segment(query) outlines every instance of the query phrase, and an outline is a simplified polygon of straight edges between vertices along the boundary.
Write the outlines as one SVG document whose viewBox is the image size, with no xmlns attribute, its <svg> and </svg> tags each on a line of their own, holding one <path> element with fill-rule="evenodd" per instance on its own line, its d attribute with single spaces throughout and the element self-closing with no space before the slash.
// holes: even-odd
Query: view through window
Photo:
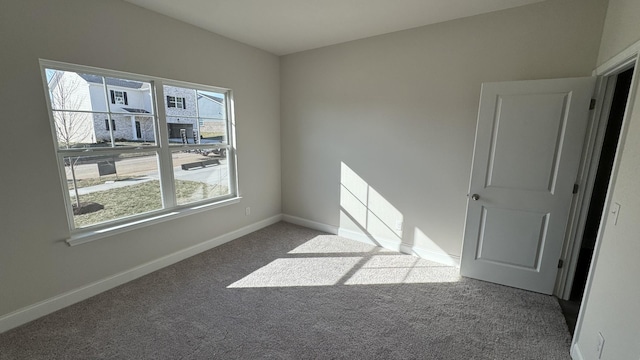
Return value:
<svg viewBox="0 0 640 360">
<path fill-rule="evenodd" d="M 204 205 L 236 197 L 235 156 L 231 142 L 230 93 L 228 89 L 170 81 L 141 75 L 127 74 L 75 65 L 43 61 L 42 66 L 50 110 L 51 127 L 55 137 L 58 161 L 65 188 L 71 230 L 78 231 L 105 227 L 141 219 L 190 206 Z"/>
</svg>

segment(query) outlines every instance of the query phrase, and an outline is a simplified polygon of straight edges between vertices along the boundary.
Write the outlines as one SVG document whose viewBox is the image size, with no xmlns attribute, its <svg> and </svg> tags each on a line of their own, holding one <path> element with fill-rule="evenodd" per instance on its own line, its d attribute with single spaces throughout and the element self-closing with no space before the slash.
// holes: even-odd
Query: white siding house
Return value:
<svg viewBox="0 0 640 360">
<path fill-rule="evenodd" d="M 199 121 L 200 135 L 206 138 L 219 138 L 222 140 L 226 140 L 226 109 L 223 99 L 204 92 L 199 92 L 197 98 L 199 117 Z"/>
<path fill-rule="evenodd" d="M 129 141 L 154 141 L 153 110 L 150 92 L 150 84 L 141 82 L 110 78 L 106 78 L 106 92 L 103 83 L 103 78 L 99 76 L 66 72 L 70 76 L 79 76 L 89 87 L 91 109 L 94 113 L 93 118 L 94 135 L 97 142 L 110 142 L 109 123 L 109 117 L 107 113 L 111 111 L 111 124 L 114 140 Z"/>
<path fill-rule="evenodd" d="M 151 142 L 155 141 L 154 114 L 149 83 L 64 71 L 55 71 L 50 74 L 49 86 L 56 122 L 58 141 L 66 146 L 74 144 L 101 143 L 115 141 L 130 141 Z M 164 101 L 170 142 L 183 142 L 182 135 L 183 129 L 189 144 L 204 138 L 223 140 L 226 136 L 226 110 L 223 95 L 211 92 L 166 85 L 164 85 Z"/>
</svg>

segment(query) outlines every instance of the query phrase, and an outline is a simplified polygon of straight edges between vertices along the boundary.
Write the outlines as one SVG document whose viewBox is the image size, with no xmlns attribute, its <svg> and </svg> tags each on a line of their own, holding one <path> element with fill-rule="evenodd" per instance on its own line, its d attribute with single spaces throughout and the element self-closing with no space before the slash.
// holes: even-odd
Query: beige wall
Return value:
<svg viewBox="0 0 640 360">
<path fill-rule="evenodd" d="M 640 39 L 640 1 L 636 0 L 609 0 L 606 21 L 604 26 L 601 45 L 597 64 L 601 64 L 608 60 Z"/>
<path fill-rule="evenodd" d="M 121 1 L 58 0 L 54 1 L 26 0 L 14 1 L 0 0 L 0 107 L 2 120 L 0 210 L 0 316 L 37 302 L 93 282 L 258 221 L 281 213 L 279 101 L 279 59 L 275 56 Z M 70 248 L 62 240 L 68 236 L 64 206 L 38 62 L 39 58 L 68 62 L 229 88 L 234 89 L 239 151 L 239 176 L 242 201 L 238 204 L 174 220 Z M 245 206 L 251 206 L 251 216 L 245 216 Z"/>
<path fill-rule="evenodd" d="M 377 203 L 397 209 L 404 222 L 403 242 L 459 256 L 480 86 L 483 81 L 514 80 L 588 75 L 594 67 L 640 38 L 640 6 L 636 0 L 611 0 L 599 55 L 598 48 L 606 0 L 555 0 L 285 56 L 281 59 L 266 53 L 120 1 L 38 0 L 0 1 L 0 65 L 0 104 L 4 128 L 0 148 L 6 156 L 1 157 L 0 218 L 0 311 L 2 315 L 112 275 L 281 212 L 281 197 L 285 213 L 340 227 L 340 182 L 343 163 L 384 199 Z M 232 88 L 235 92 L 238 129 L 240 186 L 244 200 L 239 204 L 175 220 L 70 248 L 62 242 L 68 232 L 37 58 L 43 58 Z M 640 354 L 636 335 L 640 332 L 637 310 L 640 288 L 627 274 L 638 274 L 640 194 L 637 190 L 640 156 L 640 117 L 637 110 L 632 117 L 613 197 L 623 205 L 618 225 L 606 228 L 578 342 L 586 359 L 594 359 L 595 337 L 600 330 L 607 339 L 603 359 L 625 359 Z M 280 142 L 282 146 L 282 198 L 280 192 Z M 252 206 L 251 217 L 244 217 L 245 206 Z"/>
<path fill-rule="evenodd" d="M 477 112 L 481 83 L 491 81 L 588 76 L 595 67 L 606 2 L 599 0 L 552 0 L 536 4 L 414 29 L 285 56 L 281 59 L 281 82 L 283 213 L 351 230 L 370 233 L 372 237 L 399 241 L 434 253 L 443 252 L 455 256 L 460 256 Z M 341 214 L 341 168 L 343 163 L 357 176 L 362 189 L 350 189 L 353 193 L 373 191 L 377 196 L 370 212 L 351 200 L 347 214 Z M 400 236 L 392 230 L 398 217 L 404 221 L 404 231 Z"/>
<path fill-rule="evenodd" d="M 599 242 L 599 251 L 586 300 L 583 305 L 582 316 L 582 324 L 576 331 L 577 345 L 585 360 L 599 359 L 596 351 L 598 331 L 605 337 L 602 359 L 628 359 L 637 360 L 640 356 L 640 283 L 637 278 L 640 273 L 640 191 L 638 187 L 640 175 L 640 93 L 636 93 L 626 110 L 632 114 L 627 124 L 628 130 L 620 158 L 617 177 L 613 181 L 612 201 L 622 205 L 616 225 L 611 214 L 605 225 L 603 234 Z M 610 0 L 604 30 L 599 58 L 601 62 L 606 61 L 640 39 L 640 2 L 633 0 L 626 1 Z M 638 78 L 637 73 L 635 81 L 637 86 Z"/>
</svg>

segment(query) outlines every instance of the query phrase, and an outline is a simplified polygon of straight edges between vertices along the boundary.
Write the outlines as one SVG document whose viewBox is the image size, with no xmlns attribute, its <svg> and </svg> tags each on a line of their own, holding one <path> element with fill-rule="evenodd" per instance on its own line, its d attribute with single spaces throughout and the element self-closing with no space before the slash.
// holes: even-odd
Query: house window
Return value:
<svg viewBox="0 0 640 360">
<path fill-rule="evenodd" d="M 167 101 L 166 103 L 168 108 L 173 108 L 186 109 L 186 98 L 182 97 L 170 96 L 166 96 Z"/>
<path fill-rule="evenodd" d="M 111 130 L 116 131 L 116 127 L 115 120 L 112 119 L 111 122 Z M 104 120 L 105 124 L 105 130 L 109 131 L 109 120 L 107 119 Z"/>
<path fill-rule="evenodd" d="M 127 92 L 124 91 L 110 90 L 111 102 L 112 104 L 123 105 L 128 105 L 128 101 Z"/>
<path fill-rule="evenodd" d="M 179 120 L 158 113 L 153 107 L 157 99 L 167 99 L 166 107 L 170 107 L 170 97 L 163 94 L 169 89 L 177 89 L 198 96 L 203 93 L 214 97 L 226 107 L 230 102 L 231 90 L 208 86 L 182 83 L 146 76 L 41 60 L 42 73 L 50 109 L 50 121 L 53 135 L 57 145 L 56 154 L 64 187 L 70 229 L 73 236 L 90 236 L 117 228 L 132 226 L 151 219 L 205 208 L 211 205 L 237 201 L 235 153 L 230 132 L 230 118 L 215 119 L 216 124 L 209 124 L 207 108 L 193 116 L 181 116 Z M 129 110 L 114 105 L 121 100 L 144 104 L 144 112 L 137 112 L 134 120 Z M 112 84 L 123 84 L 132 89 L 125 92 L 107 88 Z M 184 107 L 185 97 L 173 97 L 174 105 Z M 120 120 L 118 137 L 114 136 L 116 120 Z M 232 114 L 229 108 L 224 114 Z"/>
</svg>

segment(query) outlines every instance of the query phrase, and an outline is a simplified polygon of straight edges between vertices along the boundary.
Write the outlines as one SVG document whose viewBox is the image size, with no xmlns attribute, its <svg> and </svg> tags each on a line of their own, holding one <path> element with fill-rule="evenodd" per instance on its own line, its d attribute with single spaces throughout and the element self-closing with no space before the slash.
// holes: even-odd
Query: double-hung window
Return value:
<svg viewBox="0 0 640 360">
<path fill-rule="evenodd" d="M 105 130 L 108 131 L 110 130 L 109 125 L 110 124 L 109 119 L 105 119 Z M 111 129 L 115 131 L 116 129 L 115 121 L 113 118 L 111 121 Z"/>
<path fill-rule="evenodd" d="M 143 223 L 175 214 L 185 213 L 237 201 L 237 187 L 231 100 L 231 91 L 227 89 L 63 63 L 41 60 L 42 73 L 50 112 L 50 120 L 67 209 L 69 224 L 72 235 L 84 236 Z M 127 88 L 126 92 L 112 87 Z"/>
<path fill-rule="evenodd" d="M 124 91 L 110 90 L 111 98 L 111 102 L 112 104 L 123 105 L 128 105 L 127 97 L 127 93 Z"/>
<path fill-rule="evenodd" d="M 186 98 L 167 95 L 166 97 L 167 101 L 167 107 L 170 108 L 186 109 Z"/>
</svg>

